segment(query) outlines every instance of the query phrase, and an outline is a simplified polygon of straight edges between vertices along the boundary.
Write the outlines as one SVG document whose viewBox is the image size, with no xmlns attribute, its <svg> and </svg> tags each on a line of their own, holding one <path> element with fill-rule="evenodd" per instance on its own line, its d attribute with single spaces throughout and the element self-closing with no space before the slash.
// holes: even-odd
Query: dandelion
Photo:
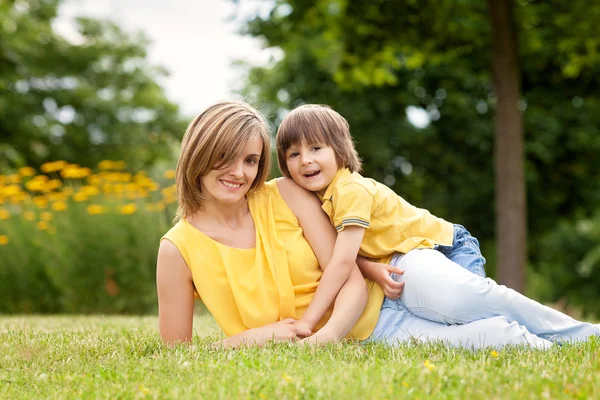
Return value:
<svg viewBox="0 0 600 400">
<path fill-rule="evenodd" d="M 35 169 L 31 167 L 23 167 L 18 169 L 18 171 L 21 176 L 25 177 L 34 176 L 36 173 Z"/>
<path fill-rule="evenodd" d="M 9 185 L 2 188 L 0 188 L 0 193 L 7 197 L 16 195 L 21 192 L 21 188 L 17 185 Z"/>
<path fill-rule="evenodd" d="M 73 200 L 77 202 L 82 202 L 87 201 L 88 197 L 86 193 L 80 192 L 77 193 L 73 195 Z"/>
<path fill-rule="evenodd" d="M 50 173 L 58 171 L 62 169 L 68 165 L 65 161 L 60 160 L 58 161 L 50 162 L 42 164 L 40 168 L 44 173 Z"/>
<path fill-rule="evenodd" d="M 35 196 L 33 199 L 33 203 L 39 208 L 44 209 L 42 208 L 47 208 L 48 202 L 48 200 L 43 196 Z"/>
<path fill-rule="evenodd" d="M 42 212 L 40 216 L 41 220 L 46 221 L 50 221 L 54 218 L 53 217 L 52 213 L 48 212 Z"/>
<path fill-rule="evenodd" d="M 163 177 L 167 179 L 174 179 L 175 177 L 175 170 L 169 169 L 171 170 L 167 170 L 163 173 Z"/>
<path fill-rule="evenodd" d="M 138 391 L 143 394 L 146 395 L 151 393 L 150 389 L 147 388 L 141 384 L 140 384 L 138 388 Z"/>
<path fill-rule="evenodd" d="M 96 215 L 104 213 L 104 208 L 100 205 L 94 204 L 87 206 L 87 210 L 88 214 L 92 215 Z"/>
<path fill-rule="evenodd" d="M 434 370 L 437 367 L 433 364 L 429 362 L 431 361 L 428 360 L 426 360 L 423 365 L 430 371 Z"/>
<path fill-rule="evenodd" d="M 491 353 L 491 356 L 495 358 L 499 357 L 499 353 L 496 351 L 494 349 Z"/>
<path fill-rule="evenodd" d="M 7 220 L 9 218 L 10 214 L 6 209 L 0 208 L 0 220 Z"/>
<path fill-rule="evenodd" d="M 49 226 L 47 222 L 45 221 L 39 221 L 36 225 L 39 230 L 48 230 Z"/>
<path fill-rule="evenodd" d="M 104 160 L 98 163 L 98 168 L 101 170 L 112 170 L 113 168 L 113 161 L 109 160 Z"/>
<path fill-rule="evenodd" d="M 7 235 L 0 235 L 0 245 L 6 245 L 9 241 L 9 239 Z"/>
<path fill-rule="evenodd" d="M 80 190 L 80 192 L 84 193 L 89 196 L 93 196 L 99 194 L 99 190 L 97 187 L 91 186 L 83 186 Z"/>
<path fill-rule="evenodd" d="M 135 204 L 131 203 L 125 205 L 120 208 L 120 213 L 124 215 L 130 215 L 136 212 L 137 211 L 137 207 Z"/>
<path fill-rule="evenodd" d="M 58 201 L 54 203 L 51 206 L 54 211 L 63 211 L 67 209 L 67 205 L 66 202 L 62 201 Z"/>
</svg>

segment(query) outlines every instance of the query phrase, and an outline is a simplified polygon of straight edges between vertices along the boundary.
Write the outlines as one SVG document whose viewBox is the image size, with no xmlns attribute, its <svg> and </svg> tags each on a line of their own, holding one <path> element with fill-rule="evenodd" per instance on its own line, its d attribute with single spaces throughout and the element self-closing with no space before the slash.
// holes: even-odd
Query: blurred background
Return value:
<svg viewBox="0 0 600 400">
<path fill-rule="evenodd" d="M 0 313 L 152 313 L 156 311 L 154 274 L 158 241 L 171 225 L 176 207 L 174 174 L 178 145 L 188 121 L 213 102 L 224 98 L 243 99 L 263 111 L 275 128 L 289 110 L 303 103 L 328 104 L 348 119 L 367 175 L 388 185 L 409 202 L 447 220 L 463 225 L 480 240 L 489 275 L 539 300 L 578 316 L 600 316 L 600 37 L 595 33 L 600 22 L 600 4 L 579 0 L 545 2 L 534 0 L 447 1 L 249 0 L 150 1 L 131 0 L 0 0 Z"/>
</svg>

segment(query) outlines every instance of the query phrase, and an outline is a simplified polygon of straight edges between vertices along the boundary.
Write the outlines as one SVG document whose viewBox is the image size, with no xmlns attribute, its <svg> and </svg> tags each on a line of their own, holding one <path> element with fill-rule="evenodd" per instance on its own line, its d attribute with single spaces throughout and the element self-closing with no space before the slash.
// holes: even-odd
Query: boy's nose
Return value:
<svg viewBox="0 0 600 400">
<path fill-rule="evenodd" d="M 301 158 L 302 165 L 306 165 L 312 163 L 312 158 L 306 155 L 302 155 Z"/>
</svg>

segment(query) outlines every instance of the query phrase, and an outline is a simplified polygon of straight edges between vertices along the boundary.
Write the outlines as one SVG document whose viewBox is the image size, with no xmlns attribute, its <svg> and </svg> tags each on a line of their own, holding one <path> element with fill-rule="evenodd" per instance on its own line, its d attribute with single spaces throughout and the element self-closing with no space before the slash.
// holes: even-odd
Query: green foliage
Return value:
<svg viewBox="0 0 600 400">
<path fill-rule="evenodd" d="M 23 1 L 7 0 L 0 3 L 0 171 L 25 165 L 38 166 L 51 159 L 64 159 L 86 166 L 94 165 L 102 159 L 111 158 L 126 160 L 135 168 L 146 167 L 158 159 L 172 157 L 172 148 L 169 144 L 184 130 L 177 106 L 166 99 L 159 82 L 167 73 L 163 69 L 150 65 L 146 58 L 147 39 L 141 34 L 128 35 L 112 22 L 83 18 L 78 18 L 79 36 L 76 42 L 68 41 L 53 31 L 52 26 L 60 0 L 31 0 Z"/>
<path fill-rule="evenodd" d="M 324 0 L 304 1 L 280 0 L 266 18 L 257 17 L 247 22 L 247 32 L 264 40 L 266 45 L 281 48 L 284 57 L 268 66 L 249 69 L 245 96 L 278 123 L 287 110 L 303 103 L 326 103 L 348 118 L 360 155 L 365 161 L 364 174 L 386 183 L 410 202 L 448 220 L 463 224 L 488 248 L 494 240 L 495 222 L 493 135 L 492 124 L 496 99 L 491 80 L 491 32 L 486 2 L 472 0 L 448 3 L 429 1 L 363 1 L 355 2 Z M 600 44 L 594 29 L 600 22 L 600 6 L 580 0 L 547 3 L 527 1 L 515 1 L 523 100 L 518 105 L 524 112 L 530 262 L 542 273 L 543 239 L 554 230 L 559 217 L 569 221 L 596 213 L 600 202 L 600 131 L 599 96 Z M 420 130 L 407 120 L 406 110 L 410 106 L 428 111 L 431 124 Z M 495 261 L 490 253 L 486 255 L 493 266 Z"/>
<path fill-rule="evenodd" d="M 537 399 L 546 397 L 587 399 L 597 397 L 597 383 L 600 378 L 600 341 L 596 339 L 576 345 L 557 346 L 545 352 L 511 347 L 495 352 L 488 349 L 475 352 L 449 348 L 442 345 L 406 345 L 391 347 L 380 344 L 360 344 L 350 342 L 318 348 L 307 348 L 287 343 L 229 351 L 212 349 L 210 343 L 220 337 L 218 329 L 208 316 L 196 318 L 193 345 L 167 348 L 159 342 L 156 318 L 90 317 L 83 318 L 63 317 L 8 317 L 0 318 L 0 348 L 4 357 L 0 358 L 0 398 L 69 398 L 73 397 L 108 398 L 250 398 L 254 399 L 321 398 L 325 399 L 456 398 L 482 399 L 497 398 Z"/>
<path fill-rule="evenodd" d="M 542 274 L 545 281 L 553 283 L 549 285 L 544 285 L 537 290 L 541 300 L 552 300 L 559 299 L 564 302 L 566 307 L 582 308 L 596 315 L 600 315 L 600 303 L 593 301 L 598 295 L 598 282 L 600 282 L 600 211 L 594 217 L 563 221 L 555 225 L 555 229 L 543 237 L 540 242 L 540 260 L 537 270 L 537 274 Z"/>
</svg>

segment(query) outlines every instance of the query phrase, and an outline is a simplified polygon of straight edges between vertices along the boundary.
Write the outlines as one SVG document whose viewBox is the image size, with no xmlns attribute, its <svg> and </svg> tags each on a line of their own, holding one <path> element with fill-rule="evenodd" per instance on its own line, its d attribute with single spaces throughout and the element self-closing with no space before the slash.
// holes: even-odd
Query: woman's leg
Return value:
<svg viewBox="0 0 600 400">
<path fill-rule="evenodd" d="M 411 313 L 400 300 L 392 300 L 385 298 L 378 322 L 374 331 L 368 341 L 382 341 L 389 344 L 410 343 L 414 341 L 421 342 L 441 341 L 451 346 L 475 349 L 490 347 L 499 348 L 506 345 L 524 345 L 540 349 L 546 349 L 551 346 L 551 342 L 531 334 L 527 329 L 514 322 L 509 322 L 506 317 L 501 316 L 484 319 L 461 325 L 447 325 L 422 318 Z"/>
<path fill-rule="evenodd" d="M 414 250 L 394 260 L 398 266 L 404 269 L 404 274 L 394 279 L 407 282 L 400 299 L 413 314 L 432 321 L 448 324 L 463 324 L 492 317 L 503 316 L 510 322 L 514 321 L 523 326 L 531 333 L 542 338 L 554 341 L 563 340 L 583 340 L 593 335 L 600 335 L 600 326 L 577 321 L 562 313 L 528 298 L 515 291 L 497 283 L 489 278 L 483 278 L 467 271 L 448 259 L 438 251 L 424 249 Z"/>
</svg>

